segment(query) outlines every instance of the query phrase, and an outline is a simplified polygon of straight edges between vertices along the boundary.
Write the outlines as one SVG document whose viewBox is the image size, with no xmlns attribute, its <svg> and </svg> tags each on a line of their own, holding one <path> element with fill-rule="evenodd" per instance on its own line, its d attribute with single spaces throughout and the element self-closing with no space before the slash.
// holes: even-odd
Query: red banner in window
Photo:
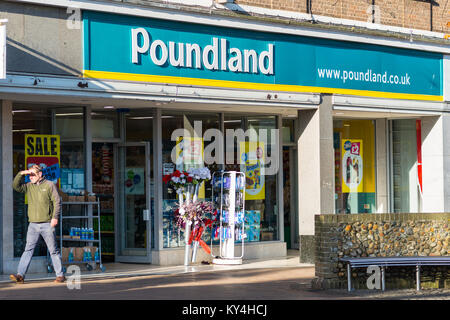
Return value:
<svg viewBox="0 0 450 320">
<path fill-rule="evenodd" d="M 418 166 L 417 164 L 418 174 L 418 181 L 421 194 L 423 192 L 422 177 L 422 159 L 421 140 L 421 120 L 416 120 L 416 133 L 417 153 L 417 158 Z"/>
</svg>

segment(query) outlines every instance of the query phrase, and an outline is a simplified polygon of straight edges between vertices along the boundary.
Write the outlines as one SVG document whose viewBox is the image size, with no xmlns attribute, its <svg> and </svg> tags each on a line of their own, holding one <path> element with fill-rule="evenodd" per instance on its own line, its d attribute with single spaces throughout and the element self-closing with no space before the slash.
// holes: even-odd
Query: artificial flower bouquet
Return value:
<svg viewBox="0 0 450 320">
<path fill-rule="evenodd" d="M 182 171 L 176 170 L 172 173 L 163 176 L 163 182 L 167 183 L 173 187 L 177 193 L 186 191 L 187 187 L 192 186 L 198 186 L 204 181 L 211 179 L 211 175 L 210 170 L 206 167 L 201 168 L 191 168 L 186 171 Z"/>
</svg>

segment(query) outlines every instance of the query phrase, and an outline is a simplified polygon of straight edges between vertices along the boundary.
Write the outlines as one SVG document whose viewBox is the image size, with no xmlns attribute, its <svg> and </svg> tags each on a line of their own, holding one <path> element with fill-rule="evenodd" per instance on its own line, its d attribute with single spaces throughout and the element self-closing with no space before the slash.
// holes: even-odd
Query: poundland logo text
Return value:
<svg viewBox="0 0 450 320">
<path fill-rule="evenodd" d="M 158 39 L 151 42 L 149 33 L 143 28 L 131 29 L 132 35 L 132 63 L 139 64 L 140 54 L 149 53 L 151 61 L 158 66 L 163 66 L 167 63 L 174 67 L 194 68 L 199 69 L 203 67 L 208 70 L 216 70 L 249 73 L 261 73 L 265 75 L 274 75 L 273 63 L 274 51 L 274 44 L 268 44 L 268 50 L 262 52 L 258 54 L 256 50 L 250 49 L 243 50 L 229 46 L 228 39 L 212 37 L 212 44 L 206 45 L 203 49 L 198 43 L 186 43 L 169 41 L 167 45 L 163 40 Z"/>
</svg>

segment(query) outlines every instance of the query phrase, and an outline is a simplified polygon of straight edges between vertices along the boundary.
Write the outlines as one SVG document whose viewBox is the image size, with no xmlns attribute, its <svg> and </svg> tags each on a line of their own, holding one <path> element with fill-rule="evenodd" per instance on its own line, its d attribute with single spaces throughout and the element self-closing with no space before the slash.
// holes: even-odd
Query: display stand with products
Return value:
<svg viewBox="0 0 450 320">
<path fill-rule="evenodd" d="M 108 262 L 115 262 L 115 225 L 114 202 L 115 189 L 114 188 L 114 174 L 115 170 L 114 165 L 114 143 L 97 142 L 92 144 L 92 163 L 93 167 L 92 184 L 92 191 L 100 200 L 101 229 L 97 227 L 97 219 L 93 220 L 95 232 L 101 234 L 102 244 L 102 260 Z"/>
<path fill-rule="evenodd" d="M 85 199 L 85 201 L 66 201 L 61 203 L 62 207 L 60 218 L 60 233 L 58 238 L 60 242 L 60 246 L 62 253 L 62 265 L 85 264 L 88 271 L 93 269 L 93 264 L 99 263 L 99 267 L 102 272 L 104 272 L 105 268 L 102 263 L 101 242 L 101 238 L 100 229 L 101 225 L 100 218 L 100 198 L 95 199 Z M 79 215 L 74 215 L 64 214 L 66 209 L 69 213 L 70 207 L 76 205 L 81 206 L 83 214 Z M 63 244 L 69 242 L 91 244 L 95 243 L 99 246 L 71 247 L 64 247 Z M 98 238 L 95 240 L 94 232 L 94 228 L 89 226 L 89 219 L 96 219 L 98 228 Z M 69 221 L 79 220 L 81 227 L 74 227 L 73 224 L 70 228 L 64 223 Z M 51 260 L 48 254 L 48 271 L 49 273 L 53 272 L 53 267 L 51 264 Z M 87 214 L 91 208 L 94 209 L 94 207 L 97 207 L 97 216 Z"/>
<path fill-rule="evenodd" d="M 217 264 L 242 264 L 242 260 L 244 253 L 244 240 L 246 236 L 244 227 L 245 181 L 245 173 L 234 171 L 221 171 L 213 173 L 212 186 L 212 195 L 214 204 L 218 211 L 217 216 L 219 220 L 219 224 L 212 230 L 211 241 L 211 248 L 213 248 L 213 240 L 219 236 L 219 255 L 215 255 L 211 249 L 211 254 L 214 258 L 212 263 Z M 235 242 L 241 241 L 241 256 L 235 256 Z"/>
</svg>

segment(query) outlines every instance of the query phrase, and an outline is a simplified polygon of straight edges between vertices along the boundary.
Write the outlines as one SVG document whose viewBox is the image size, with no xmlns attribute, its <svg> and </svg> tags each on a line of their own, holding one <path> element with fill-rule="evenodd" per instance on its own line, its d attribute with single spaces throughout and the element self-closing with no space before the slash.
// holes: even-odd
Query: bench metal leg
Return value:
<svg viewBox="0 0 450 320">
<path fill-rule="evenodd" d="M 419 291 L 421 290 L 420 275 L 420 265 L 416 265 L 416 290 Z"/>
<path fill-rule="evenodd" d="M 351 268 L 349 262 L 347 265 L 347 271 L 348 287 L 348 292 L 350 292 L 352 288 L 351 283 Z"/>
<path fill-rule="evenodd" d="M 383 265 L 381 268 L 381 281 L 382 291 L 385 291 L 385 268 Z"/>
</svg>

